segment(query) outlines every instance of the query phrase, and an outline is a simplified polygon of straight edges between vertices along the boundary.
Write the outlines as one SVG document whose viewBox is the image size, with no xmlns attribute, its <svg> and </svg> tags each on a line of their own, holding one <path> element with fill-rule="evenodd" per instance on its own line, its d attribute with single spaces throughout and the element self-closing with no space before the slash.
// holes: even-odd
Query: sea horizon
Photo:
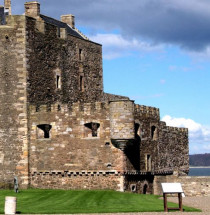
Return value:
<svg viewBox="0 0 210 215">
<path fill-rule="evenodd" d="M 189 168 L 210 168 L 210 166 L 189 166 Z"/>
</svg>

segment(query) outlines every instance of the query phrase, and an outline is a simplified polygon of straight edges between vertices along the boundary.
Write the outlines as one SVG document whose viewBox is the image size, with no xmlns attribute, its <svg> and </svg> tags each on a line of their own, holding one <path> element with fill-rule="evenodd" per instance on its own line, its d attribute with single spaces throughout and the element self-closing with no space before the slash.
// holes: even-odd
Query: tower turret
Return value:
<svg viewBox="0 0 210 215">
<path fill-rule="evenodd" d="M 122 150 L 131 142 L 135 139 L 134 124 L 134 102 L 130 100 L 118 100 L 120 101 L 116 101 L 110 102 L 110 107 L 111 135 L 112 143 L 118 148 L 122 149 Z"/>
</svg>

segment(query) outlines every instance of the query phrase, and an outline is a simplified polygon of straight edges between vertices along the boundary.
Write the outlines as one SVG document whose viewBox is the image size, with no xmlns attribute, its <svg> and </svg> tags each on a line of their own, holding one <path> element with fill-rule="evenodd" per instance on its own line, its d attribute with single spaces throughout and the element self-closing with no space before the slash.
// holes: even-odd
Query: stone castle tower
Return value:
<svg viewBox="0 0 210 215">
<path fill-rule="evenodd" d="M 60 21 L 47 16 L 40 14 L 40 4 L 35 1 L 25 3 L 25 15 L 11 16 L 11 0 L 5 0 L 5 6 L 0 8 L 1 23 L 0 28 L 0 103 L 0 180 L 5 187 L 12 184 L 14 176 L 18 176 L 21 187 L 76 189 L 111 189 L 123 191 L 127 190 L 142 193 L 153 193 L 153 182 L 156 175 L 171 175 L 177 169 L 183 173 L 188 173 L 189 169 L 188 146 L 188 130 L 184 128 L 175 128 L 166 126 L 165 122 L 160 121 L 159 109 L 136 104 L 127 97 L 108 94 L 103 91 L 102 49 L 101 45 L 91 41 L 75 27 L 75 17 L 71 15 L 62 15 Z"/>
</svg>

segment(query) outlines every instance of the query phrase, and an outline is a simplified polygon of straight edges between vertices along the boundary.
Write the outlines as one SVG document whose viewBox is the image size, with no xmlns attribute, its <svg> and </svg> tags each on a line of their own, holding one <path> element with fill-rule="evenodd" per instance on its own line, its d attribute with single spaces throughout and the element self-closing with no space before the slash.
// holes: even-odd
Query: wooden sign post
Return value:
<svg viewBox="0 0 210 215">
<path fill-rule="evenodd" d="M 182 197 L 185 197 L 182 187 L 180 183 L 161 183 L 163 193 L 164 207 L 164 211 L 167 212 L 170 210 L 178 210 L 183 211 L 182 202 Z M 178 196 L 179 208 L 168 208 L 167 203 L 167 194 L 178 194 Z"/>
</svg>

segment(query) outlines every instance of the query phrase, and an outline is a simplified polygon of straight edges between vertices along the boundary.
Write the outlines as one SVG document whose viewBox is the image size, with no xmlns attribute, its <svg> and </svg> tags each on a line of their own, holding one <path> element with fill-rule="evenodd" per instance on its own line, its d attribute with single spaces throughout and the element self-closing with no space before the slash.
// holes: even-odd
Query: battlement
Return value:
<svg viewBox="0 0 210 215">
<path fill-rule="evenodd" d="M 46 104 L 42 105 L 30 105 L 30 110 L 31 114 L 42 113 L 46 112 L 57 113 L 57 112 L 73 114 L 76 112 L 84 113 L 89 114 L 102 111 L 102 110 L 106 110 L 109 109 L 109 103 L 107 102 L 101 102 L 85 103 L 77 102 L 70 105 L 66 104 L 56 103 L 49 105 Z"/>
<path fill-rule="evenodd" d="M 142 116 L 146 117 L 145 116 L 148 118 L 154 118 L 159 119 L 160 117 L 159 108 L 152 107 L 148 106 L 140 105 L 136 104 L 135 107 L 135 114 L 140 117 Z"/>
<path fill-rule="evenodd" d="M 188 128 L 180 128 L 176 127 L 166 126 L 166 128 L 169 132 L 178 133 L 179 132 L 188 133 Z"/>
<path fill-rule="evenodd" d="M 176 133 L 180 132 L 188 134 L 188 128 L 182 128 L 184 127 L 179 128 L 179 127 L 168 126 L 167 127 L 166 122 L 162 121 L 160 121 L 160 126 L 162 130 L 167 132 Z"/>
</svg>

